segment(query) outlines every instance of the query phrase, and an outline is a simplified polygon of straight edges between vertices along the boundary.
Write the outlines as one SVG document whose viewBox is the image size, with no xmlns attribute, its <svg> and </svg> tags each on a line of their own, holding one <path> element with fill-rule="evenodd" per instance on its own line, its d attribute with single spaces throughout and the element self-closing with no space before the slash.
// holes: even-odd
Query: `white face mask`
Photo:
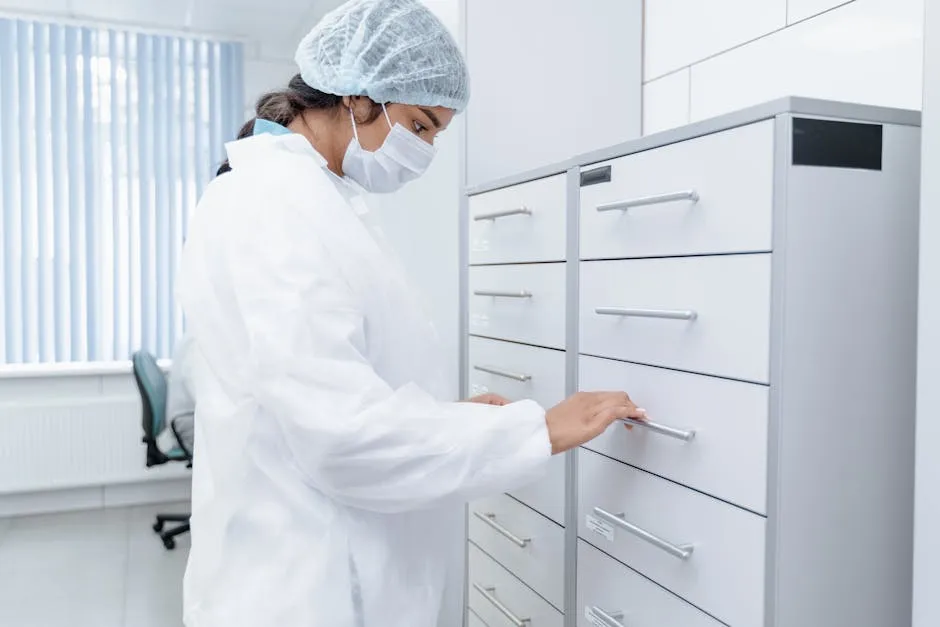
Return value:
<svg viewBox="0 0 940 627">
<path fill-rule="evenodd" d="M 391 130 L 379 149 L 373 152 L 363 149 L 359 141 L 356 121 L 350 108 L 350 115 L 352 120 L 354 136 L 349 145 L 343 159 L 343 172 L 370 193 L 386 193 L 398 190 L 406 183 L 415 179 L 425 172 L 432 161 L 436 151 L 433 145 L 426 142 L 400 124 L 392 125 L 383 103 L 383 111 Z"/>
</svg>

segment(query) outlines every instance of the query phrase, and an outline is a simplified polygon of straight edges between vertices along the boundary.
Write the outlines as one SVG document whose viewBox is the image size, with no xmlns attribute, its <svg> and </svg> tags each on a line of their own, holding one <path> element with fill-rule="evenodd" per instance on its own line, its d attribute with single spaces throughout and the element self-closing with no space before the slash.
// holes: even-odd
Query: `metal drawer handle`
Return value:
<svg viewBox="0 0 940 627">
<path fill-rule="evenodd" d="M 474 515 L 497 532 L 521 548 L 525 548 L 532 540 L 528 538 L 521 538 L 510 531 L 501 525 L 495 520 L 497 516 L 493 513 L 484 514 L 479 512 L 474 512 Z"/>
<path fill-rule="evenodd" d="M 625 210 L 636 207 L 660 204 L 683 200 L 688 200 L 694 203 L 700 198 L 696 190 L 692 189 L 643 197 L 633 199 L 617 201 L 596 206 L 597 212 L 604 212 L 621 210 Z"/>
<path fill-rule="evenodd" d="M 683 320 L 695 320 L 697 317 L 697 312 L 693 310 L 669 310 L 641 309 L 610 307 L 597 307 L 594 312 L 598 315 L 646 318 Z"/>
<path fill-rule="evenodd" d="M 524 383 L 529 381 L 533 378 L 531 375 L 514 373 L 510 372 L 490 366 L 480 365 L 474 365 L 473 368 L 478 371 L 513 380 Z"/>
<path fill-rule="evenodd" d="M 693 554 L 694 546 L 690 544 L 677 545 L 667 541 L 625 520 L 624 514 L 613 514 L 595 506 L 593 511 L 598 516 L 618 526 L 639 538 L 659 548 L 673 556 L 684 561 Z"/>
<path fill-rule="evenodd" d="M 689 442 L 693 440 L 696 432 L 693 430 L 684 430 L 653 422 L 647 421 L 642 421 L 626 418 L 619 421 L 640 427 L 661 435 L 674 438 L 685 442 Z"/>
<path fill-rule="evenodd" d="M 599 618 L 610 627 L 626 627 L 619 621 L 625 617 L 622 612 L 615 612 L 609 613 L 596 606 L 590 606 L 590 612 Z"/>
<path fill-rule="evenodd" d="M 520 299 L 531 298 L 533 294 L 527 291 L 515 291 L 517 292 L 509 291 L 487 290 L 476 290 L 472 293 L 477 296 L 485 296 L 507 298 L 515 298 Z"/>
<path fill-rule="evenodd" d="M 494 220 L 504 217 L 519 215 L 525 215 L 532 216 L 532 210 L 525 207 L 518 207 L 520 208 L 499 211 L 490 213 L 480 214 L 473 217 L 474 221 L 481 221 Z"/>
<path fill-rule="evenodd" d="M 517 616 L 498 599 L 494 595 L 495 591 L 495 587 L 485 587 L 475 582 L 473 586 L 478 592 L 516 627 L 525 627 L 530 623 L 530 618 L 520 618 Z"/>
</svg>

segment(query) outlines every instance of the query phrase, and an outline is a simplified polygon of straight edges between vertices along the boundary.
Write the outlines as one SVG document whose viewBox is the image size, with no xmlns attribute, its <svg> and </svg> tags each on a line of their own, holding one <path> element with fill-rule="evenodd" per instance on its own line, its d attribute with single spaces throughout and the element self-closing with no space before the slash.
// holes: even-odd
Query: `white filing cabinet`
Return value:
<svg viewBox="0 0 940 627">
<path fill-rule="evenodd" d="M 585 446 L 536 487 L 470 504 L 468 616 L 486 625 L 556 625 L 562 611 L 565 627 L 900 627 L 911 622 L 915 336 L 919 173 L 919 114 L 797 98 L 788 98 L 586 155 L 537 172 L 470 190 L 465 204 L 467 249 L 464 373 L 467 391 L 533 396 L 548 406 L 577 389 L 625 389 L 648 412 L 650 423 L 628 431 L 618 424 Z M 475 206 L 484 214 L 507 214 L 486 225 L 474 224 Z M 540 205 L 565 214 L 533 219 Z"/>
</svg>

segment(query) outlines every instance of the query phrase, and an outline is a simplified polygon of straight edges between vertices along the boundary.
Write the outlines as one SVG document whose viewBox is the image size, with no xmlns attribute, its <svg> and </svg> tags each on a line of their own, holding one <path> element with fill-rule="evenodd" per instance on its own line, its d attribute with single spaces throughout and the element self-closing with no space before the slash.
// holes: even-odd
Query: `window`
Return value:
<svg viewBox="0 0 940 627">
<path fill-rule="evenodd" d="M 124 360 L 141 347 L 161 357 L 169 356 L 182 328 L 182 316 L 174 300 L 174 279 L 189 214 L 223 156 L 223 143 L 234 137 L 243 116 L 241 44 L 109 30 L 0 19 L 0 298 L 0 363 Z"/>
</svg>

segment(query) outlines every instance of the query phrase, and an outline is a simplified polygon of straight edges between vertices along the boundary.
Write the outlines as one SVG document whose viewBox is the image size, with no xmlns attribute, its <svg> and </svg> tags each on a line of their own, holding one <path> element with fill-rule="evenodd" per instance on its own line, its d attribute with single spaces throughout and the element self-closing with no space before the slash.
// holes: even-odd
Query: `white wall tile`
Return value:
<svg viewBox="0 0 940 627">
<path fill-rule="evenodd" d="M 848 3 L 855 0 L 788 0 L 787 20 L 788 24 L 792 24 Z"/>
<path fill-rule="evenodd" d="M 786 26 L 786 0 L 648 0 L 645 4 L 645 72 L 644 79 L 648 81 Z"/>
<path fill-rule="evenodd" d="M 923 0 L 857 0 L 850 4 L 699 64 L 692 67 L 692 122 L 783 96 L 792 95 L 849 101 L 867 104 L 916 109 L 921 108 L 923 55 Z"/>
<path fill-rule="evenodd" d="M 643 134 L 647 135 L 664 130 L 681 126 L 689 122 L 690 68 L 686 68 L 647 83 L 643 87 Z"/>
</svg>

